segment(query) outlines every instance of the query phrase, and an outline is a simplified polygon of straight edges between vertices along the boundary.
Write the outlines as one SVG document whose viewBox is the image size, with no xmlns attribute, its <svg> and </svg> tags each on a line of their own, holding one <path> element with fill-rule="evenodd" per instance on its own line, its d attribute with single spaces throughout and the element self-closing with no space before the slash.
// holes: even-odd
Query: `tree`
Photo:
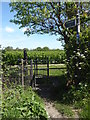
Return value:
<svg viewBox="0 0 90 120">
<path fill-rule="evenodd" d="M 48 51 L 50 49 L 47 47 L 43 47 L 42 51 L 43 50 L 44 51 Z"/>
<path fill-rule="evenodd" d="M 9 46 L 4 49 L 8 51 L 9 51 L 13 50 L 13 47 Z"/>
<path fill-rule="evenodd" d="M 18 47 L 14 50 L 18 51 L 22 51 L 23 50 Z"/>
<path fill-rule="evenodd" d="M 24 27 L 27 27 L 27 29 L 24 33 L 28 35 L 36 33 L 44 34 L 45 33 L 56 34 L 56 35 L 59 34 L 60 36 L 59 40 L 64 40 L 65 44 L 65 47 L 67 58 L 68 63 L 70 61 L 70 57 L 72 52 L 70 54 L 69 49 L 70 41 L 69 43 L 70 38 L 74 36 L 76 32 L 76 27 L 72 28 L 70 28 L 67 30 L 64 26 L 64 22 L 69 19 L 74 18 L 76 18 L 77 10 L 77 4 L 74 2 L 67 2 L 69 3 L 61 2 L 29 2 L 31 3 L 26 2 L 20 3 L 22 2 L 13 2 L 15 3 L 10 3 L 11 11 L 11 12 L 15 11 L 17 13 L 14 15 L 14 19 L 10 21 L 16 24 L 18 24 L 20 29 Z M 86 8 L 88 8 L 88 3 L 81 3 L 80 5 L 81 23 L 83 29 L 89 18 L 87 13 L 86 12 Z M 70 77 L 70 73 L 69 64 L 67 66 L 68 73 L 68 77 Z M 74 43 L 75 45 L 76 43 L 76 38 Z M 82 28 L 81 31 L 82 33 Z M 77 48 L 78 50 L 78 47 Z"/>
<path fill-rule="evenodd" d="M 75 18 L 77 13 L 77 9 L 76 4 L 72 2 L 72 3 L 53 2 L 39 2 L 39 3 L 37 2 L 33 3 L 35 2 L 30 3 L 26 2 L 12 2 L 14 3 L 10 3 L 11 11 L 11 12 L 16 11 L 16 14 L 14 15 L 14 19 L 10 21 L 13 22 L 14 22 L 14 23 L 19 25 L 19 28 L 27 27 L 27 31 L 26 29 L 25 34 L 29 35 L 31 34 L 38 33 L 42 34 L 45 33 L 58 34 L 62 36 L 60 38 L 64 39 L 66 44 L 68 42 L 67 39 L 69 35 L 71 35 L 70 31 L 66 32 L 66 30 L 64 26 L 63 25 L 66 19 L 67 20 L 73 18 Z M 85 11 L 84 13 L 83 12 L 84 16 L 86 15 Z"/>
<path fill-rule="evenodd" d="M 67 39 L 66 35 L 67 36 L 65 32 L 66 31 L 62 31 L 65 29 L 63 25 L 64 21 L 67 19 L 67 15 L 65 15 L 65 9 L 67 13 L 68 13 L 66 9 L 67 9 L 67 5 L 65 2 L 64 4 L 59 2 L 53 3 L 52 2 L 48 3 L 47 2 L 41 3 L 43 2 L 39 3 L 38 2 L 34 3 L 29 3 L 25 2 L 23 3 L 17 2 L 13 2 L 15 3 L 10 3 L 11 11 L 12 13 L 12 11 L 16 11 L 16 15 L 14 15 L 14 20 L 11 20 L 11 22 L 15 22 L 14 23 L 19 25 L 19 28 L 27 27 L 27 31 L 26 29 L 25 34 L 30 35 L 30 34 L 39 33 L 43 34 L 44 33 L 58 34 L 62 36 L 62 38 L 63 36 L 66 42 L 67 42 L 66 37 Z M 74 14 L 69 14 L 68 16 L 72 15 L 72 18 L 75 14 L 76 15 L 76 13 Z M 71 4 L 70 5 L 71 8 L 75 5 Z"/>
<path fill-rule="evenodd" d="M 34 50 L 39 51 L 43 50 L 42 49 L 41 47 L 38 47 Z"/>
</svg>

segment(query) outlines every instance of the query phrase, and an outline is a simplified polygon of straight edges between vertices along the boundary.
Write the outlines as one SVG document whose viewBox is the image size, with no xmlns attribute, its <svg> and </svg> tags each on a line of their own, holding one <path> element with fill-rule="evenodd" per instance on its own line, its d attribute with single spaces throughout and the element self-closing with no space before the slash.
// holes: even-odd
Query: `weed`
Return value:
<svg viewBox="0 0 90 120">
<path fill-rule="evenodd" d="M 43 104 L 41 99 L 32 91 L 31 87 L 28 88 L 24 90 L 21 86 L 17 86 L 17 87 L 12 89 L 8 89 L 8 91 L 4 91 L 3 94 L 2 109 L 2 117 L 3 119 L 8 118 L 25 118 L 23 119 L 30 118 L 37 118 L 41 119 L 42 117 L 42 120 L 45 119 L 47 119 L 47 114 L 44 108 L 44 104 Z"/>
<path fill-rule="evenodd" d="M 74 113 L 70 107 L 70 106 L 63 104 L 59 102 L 55 102 L 55 106 L 56 108 L 62 115 L 66 115 L 68 117 L 73 117 Z"/>
</svg>

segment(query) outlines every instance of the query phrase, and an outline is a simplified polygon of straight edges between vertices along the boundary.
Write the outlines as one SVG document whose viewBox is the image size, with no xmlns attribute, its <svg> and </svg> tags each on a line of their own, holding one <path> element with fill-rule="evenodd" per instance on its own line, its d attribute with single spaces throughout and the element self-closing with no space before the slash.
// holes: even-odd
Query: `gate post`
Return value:
<svg viewBox="0 0 90 120">
<path fill-rule="evenodd" d="M 32 82 L 33 76 L 33 60 L 31 58 L 30 65 L 30 82 Z"/>
<path fill-rule="evenodd" d="M 47 56 L 47 77 L 49 77 L 49 58 Z"/>
<path fill-rule="evenodd" d="M 24 68 L 23 63 L 23 59 L 21 59 L 22 69 L 22 85 L 24 88 L 24 73 L 23 72 Z"/>
<path fill-rule="evenodd" d="M 38 75 L 38 61 L 36 56 L 36 75 Z"/>
</svg>

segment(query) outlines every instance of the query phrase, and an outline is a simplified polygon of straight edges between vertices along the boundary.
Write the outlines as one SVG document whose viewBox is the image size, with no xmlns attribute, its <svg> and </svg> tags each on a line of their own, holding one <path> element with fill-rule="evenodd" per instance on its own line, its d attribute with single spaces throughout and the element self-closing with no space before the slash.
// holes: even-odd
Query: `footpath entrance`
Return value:
<svg viewBox="0 0 90 120">
<path fill-rule="evenodd" d="M 37 83 L 41 80 L 39 79 L 44 79 L 42 80 L 46 79 L 48 80 L 52 77 L 58 77 L 60 72 L 61 75 L 61 72 L 65 72 L 66 68 L 64 64 L 49 64 L 49 60 L 48 58 L 45 60 L 41 60 L 41 61 L 37 59 L 33 60 L 32 59 L 28 62 L 31 64 L 23 64 L 26 62 L 22 59 L 19 65 L 18 64 L 19 71 L 18 69 L 18 74 L 19 76 L 17 77 L 21 78 L 21 81 L 22 85 L 26 85 L 24 84 L 26 83 L 32 86 L 33 87 L 37 86 L 36 85 L 36 83 Z"/>
</svg>

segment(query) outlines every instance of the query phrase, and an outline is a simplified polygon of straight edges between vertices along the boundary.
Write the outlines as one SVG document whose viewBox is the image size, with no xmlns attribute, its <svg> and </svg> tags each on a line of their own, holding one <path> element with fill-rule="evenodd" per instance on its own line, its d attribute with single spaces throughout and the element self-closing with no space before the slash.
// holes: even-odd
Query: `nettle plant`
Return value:
<svg viewBox="0 0 90 120">
<path fill-rule="evenodd" d="M 2 103 L 2 119 L 9 119 L 7 118 L 16 119 L 38 119 L 47 120 L 48 118 L 48 116 L 46 110 L 44 109 L 44 105 L 41 99 L 33 92 L 31 87 L 27 88 L 29 89 L 24 89 L 23 87 L 19 86 L 11 86 L 8 90 L 7 86 L 6 88 L 3 92 Z"/>
</svg>

